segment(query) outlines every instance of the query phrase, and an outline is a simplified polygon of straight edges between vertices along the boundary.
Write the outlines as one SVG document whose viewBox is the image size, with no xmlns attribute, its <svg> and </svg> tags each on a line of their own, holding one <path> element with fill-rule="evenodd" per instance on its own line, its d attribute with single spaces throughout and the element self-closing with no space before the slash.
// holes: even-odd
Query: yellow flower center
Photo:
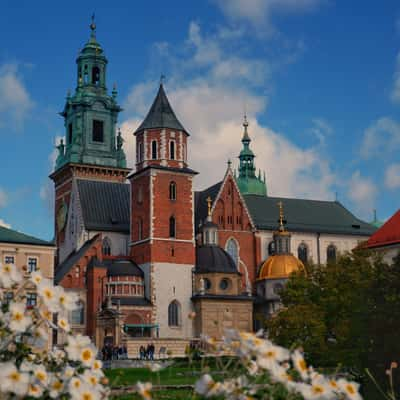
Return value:
<svg viewBox="0 0 400 400">
<path fill-rule="evenodd" d="M 93 376 L 90 378 L 90 382 L 92 385 L 96 385 L 97 383 L 97 378 Z"/>
<path fill-rule="evenodd" d="M 20 378 L 20 374 L 17 372 L 12 372 L 9 376 L 10 379 L 15 382 L 19 382 Z"/>
<path fill-rule="evenodd" d="M 62 382 L 57 380 L 57 381 L 54 382 L 52 386 L 54 390 L 58 390 L 57 391 L 61 390 L 62 386 Z"/>
<path fill-rule="evenodd" d="M 7 263 L 4 267 L 4 271 L 6 272 L 10 272 L 11 270 L 11 266 L 8 264 Z"/>
<path fill-rule="evenodd" d="M 349 394 L 355 394 L 356 392 L 353 386 L 349 384 L 347 386 L 346 384 L 346 389 Z"/>
<path fill-rule="evenodd" d="M 274 351 L 270 350 L 266 352 L 266 356 L 269 358 L 274 358 L 276 353 Z"/>
<path fill-rule="evenodd" d="M 318 385 L 314 385 L 313 387 L 312 385 L 312 390 L 314 394 L 320 394 L 324 392 L 324 390 L 322 386 Z"/>
<path fill-rule="evenodd" d="M 88 361 L 92 358 L 92 354 L 91 350 L 87 349 L 82 352 L 82 358 L 84 361 Z"/>
<path fill-rule="evenodd" d="M 35 385 L 30 385 L 29 391 L 34 394 L 38 392 L 39 392 L 39 388 Z"/>
<path fill-rule="evenodd" d="M 307 366 L 305 361 L 306 360 L 303 359 L 299 360 L 298 364 L 299 368 L 301 371 L 305 371 L 307 370 Z"/>
<path fill-rule="evenodd" d="M 53 297 L 53 293 L 50 289 L 46 289 L 44 292 L 44 296 L 48 299 L 52 299 Z"/>
<path fill-rule="evenodd" d="M 338 388 L 338 386 L 336 382 L 337 381 L 332 380 L 329 382 L 332 387 L 334 388 Z"/>
<path fill-rule="evenodd" d="M 78 379 L 74 380 L 73 386 L 74 384 L 75 388 L 79 388 L 81 383 L 80 382 Z"/>
<path fill-rule="evenodd" d="M 86 392 L 82 394 L 82 400 L 91 400 L 93 398 L 91 393 L 90 392 Z"/>
<path fill-rule="evenodd" d="M 13 319 L 16 321 L 20 322 L 23 318 L 23 314 L 19 312 L 15 312 L 13 315 Z"/>
<path fill-rule="evenodd" d="M 40 381 L 42 382 L 43 381 L 46 379 L 46 374 L 44 372 L 40 371 L 39 370 L 36 374 L 36 378 Z"/>
</svg>

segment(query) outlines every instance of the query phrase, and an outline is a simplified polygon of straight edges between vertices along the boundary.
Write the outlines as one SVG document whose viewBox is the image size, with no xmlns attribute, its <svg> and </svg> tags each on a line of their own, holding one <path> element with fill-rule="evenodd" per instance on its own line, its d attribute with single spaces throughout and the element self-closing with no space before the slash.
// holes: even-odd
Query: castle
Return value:
<svg viewBox="0 0 400 400">
<path fill-rule="evenodd" d="M 336 258 L 338 253 L 350 250 L 373 234 L 374 227 L 358 219 L 337 201 L 322 201 L 272 197 L 267 194 L 265 175 L 257 174 L 247 120 L 243 124 L 242 150 L 239 156 L 240 163 L 237 174 L 229 163 L 219 182 L 202 191 L 193 191 L 193 183 L 198 173 L 190 168 L 188 153 L 190 134 L 178 119 L 168 99 L 162 82 L 146 117 L 134 133 L 136 140 L 136 166 L 134 170 L 127 168 L 125 153 L 132 150 L 124 147 L 121 132 L 115 128 L 121 108 L 118 104 L 116 88 L 109 94 L 106 83 L 107 58 L 96 37 L 96 27 L 92 23 L 90 38 L 77 57 L 77 79 L 75 93 L 68 94 L 62 115 L 64 119 L 66 141 L 59 144 L 55 170 L 50 176 L 55 186 L 55 223 L 57 254 L 55 282 L 80 295 L 79 308 L 70 314 L 72 330 L 90 335 L 99 347 L 106 343 L 116 344 L 136 338 L 149 338 L 190 340 L 204 334 L 221 338 L 226 327 L 250 331 L 258 327 L 257 314 L 268 316 L 279 308 L 279 291 L 291 272 L 304 268 L 308 262 L 325 263 Z"/>
</svg>

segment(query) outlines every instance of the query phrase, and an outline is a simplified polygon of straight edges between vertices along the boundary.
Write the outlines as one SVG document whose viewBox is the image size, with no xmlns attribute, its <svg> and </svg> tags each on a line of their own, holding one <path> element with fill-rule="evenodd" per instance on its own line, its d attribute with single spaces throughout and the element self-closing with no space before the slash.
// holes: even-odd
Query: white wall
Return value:
<svg viewBox="0 0 400 400">
<path fill-rule="evenodd" d="M 128 251 L 129 235 L 124 233 L 107 231 L 88 231 L 88 237 L 89 239 L 95 236 L 96 234 L 101 233 L 103 238 L 108 237 L 111 242 L 111 256 L 124 256 L 129 255 Z"/>
<path fill-rule="evenodd" d="M 340 235 L 320 234 L 319 243 L 320 241 L 320 263 L 324 264 L 326 263 L 327 247 L 332 244 L 336 247 L 339 253 L 343 253 L 351 250 L 356 247 L 359 243 L 368 239 L 368 236 Z M 318 263 L 318 249 L 317 245 L 318 239 L 317 233 L 313 233 L 291 232 L 291 251 L 297 258 L 297 251 L 298 247 L 301 243 L 305 243 L 308 248 L 308 256 L 314 263 Z M 273 231 L 263 231 L 259 233 L 261 241 L 262 250 L 261 248 L 262 259 L 265 260 L 268 256 L 268 245 L 273 239 Z"/>
<path fill-rule="evenodd" d="M 190 338 L 193 334 L 193 321 L 187 317 L 191 311 L 193 311 L 191 299 L 192 293 L 192 273 L 193 265 L 189 265 L 166 263 L 155 263 L 153 266 L 154 273 L 152 279 L 154 284 L 153 293 L 156 310 L 156 319 L 159 326 L 159 334 L 161 338 Z M 181 304 L 180 312 L 181 310 L 180 327 L 168 327 L 168 306 L 173 300 L 177 300 Z"/>
</svg>

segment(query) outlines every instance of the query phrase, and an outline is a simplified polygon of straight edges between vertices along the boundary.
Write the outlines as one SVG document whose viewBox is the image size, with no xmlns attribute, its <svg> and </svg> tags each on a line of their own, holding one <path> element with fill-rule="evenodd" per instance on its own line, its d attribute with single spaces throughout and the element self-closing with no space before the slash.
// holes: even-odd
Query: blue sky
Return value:
<svg viewBox="0 0 400 400">
<path fill-rule="evenodd" d="M 63 120 L 57 113 L 62 110 L 67 89 L 74 90 L 76 79 L 75 57 L 89 36 L 90 15 L 95 11 L 98 38 L 108 58 L 108 87 L 117 82 L 119 100 L 125 111 L 119 115 L 128 159 L 132 162 L 134 152 L 133 131 L 147 110 L 156 92 L 160 74 L 166 74 L 166 90 L 177 114 L 191 134 L 191 166 L 200 172 L 195 187 L 201 188 L 222 179 L 229 156 L 235 161 L 240 148 L 243 111 L 247 109 L 257 166 L 266 170 L 269 194 L 334 200 L 336 191 L 340 201 L 359 217 L 370 220 L 375 207 L 379 217 L 384 220 L 397 210 L 400 191 L 400 161 L 397 156 L 400 145 L 400 4 L 396 2 L 313 0 L 233 0 L 118 2 L 118 8 L 108 1 L 70 1 L 63 7 L 55 1 L 2 1 L 0 17 L 0 140 L 2 150 L 0 181 L 0 220 L 16 229 L 47 239 L 53 236 L 52 209 L 52 186 L 48 178 L 54 157 L 53 142 L 63 136 Z"/>
</svg>

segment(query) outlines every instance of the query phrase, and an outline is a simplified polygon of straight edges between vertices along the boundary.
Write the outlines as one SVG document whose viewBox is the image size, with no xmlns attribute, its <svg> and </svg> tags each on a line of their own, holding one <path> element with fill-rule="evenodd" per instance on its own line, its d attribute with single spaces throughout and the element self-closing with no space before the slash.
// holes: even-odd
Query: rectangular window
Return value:
<svg viewBox="0 0 400 400">
<path fill-rule="evenodd" d="M 66 144 L 71 144 L 72 142 L 72 123 L 69 123 L 68 128 L 68 143 Z"/>
<path fill-rule="evenodd" d="M 5 292 L 4 295 L 4 300 L 5 304 L 7 304 L 11 301 L 12 301 L 14 296 L 13 292 L 9 291 L 10 292 Z"/>
<path fill-rule="evenodd" d="M 93 141 L 98 142 L 104 142 L 104 125 L 103 121 L 97 120 L 93 120 L 93 124 L 92 137 Z"/>
<path fill-rule="evenodd" d="M 29 257 L 28 260 L 28 271 L 29 273 L 37 270 L 37 258 L 35 257 Z"/>
<path fill-rule="evenodd" d="M 36 306 L 37 304 L 37 294 L 35 293 L 27 293 L 26 298 L 26 302 L 27 308 L 32 308 Z"/>
<path fill-rule="evenodd" d="M 5 256 L 4 259 L 5 264 L 13 264 L 15 263 L 15 259 L 14 256 Z"/>
</svg>

